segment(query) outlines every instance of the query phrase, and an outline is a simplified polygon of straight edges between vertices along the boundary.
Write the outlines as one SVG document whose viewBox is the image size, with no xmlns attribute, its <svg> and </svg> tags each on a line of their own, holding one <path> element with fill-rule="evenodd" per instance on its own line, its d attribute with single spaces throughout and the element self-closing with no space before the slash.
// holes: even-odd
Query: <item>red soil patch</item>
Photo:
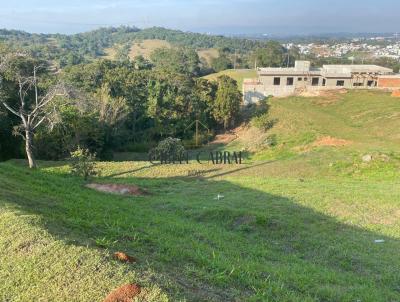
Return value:
<svg viewBox="0 0 400 302">
<path fill-rule="evenodd" d="M 133 263 L 137 262 L 137 259 L 134 257 L 130 256 L 123 252 L 116 252 L 113 257 L 122 262 Z"/>
<path fill-rule="evenodd" d="M 351 144 L 351 141 L 336 138 L 328 136 L 327 137 L 323 137 L 319 139 L 312 144 L 314 146 L 334 146 L 332 147 L 345 146 Z"/>
<path fill-rule="evenodd" d="M 86 187 L 102 192 L 119 194 L 124 195 L 140 196 L 148 194 L 149 193 L 144 190 L 140 189 L 139 187 L 134 185 L 112 184 L 98 184 L 92 183 L 94 184 L 90 184 L 86 185 Z"/>
<path fill-rule="evenodd" d="M 116 289 L 109 294 L 103 301 L 104 302 L 131 302 L 133 298 L 140 294 L 141 290 L 140 286 L 136 284 L 127 284 Z"/>
<path fill-rule="evenodd" d="M 396 90 L 392 92 L 392 96 L 395 97 L 400 97 L 400 90 Z"/>
<path fill-rule="evenodd" d="M 228 144 L 233 141 L 237 139 L 249 128 L 244 125 L 242 125 L 233 129 L 222 134 L 216 135 L 213 141 L 209 143 L 212 145 L 217 144 Z"/>
<path fill-rule="evenodd" d="M 232 132 L 230 134 L 228 131 L 228 133 L 216 135 L 215 139 L 209 144 L 227 144 L 231 142 L 237 138 L 237 136 L 236 134 Z"/>
</svg>

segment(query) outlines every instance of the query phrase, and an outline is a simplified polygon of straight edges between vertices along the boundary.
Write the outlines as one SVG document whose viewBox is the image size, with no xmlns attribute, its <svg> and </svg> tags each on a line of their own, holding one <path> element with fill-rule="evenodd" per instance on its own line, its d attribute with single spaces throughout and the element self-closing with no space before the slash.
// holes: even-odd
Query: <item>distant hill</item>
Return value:
<svg viewBox="0 0 400 302">
<path fill-rule="evenodd" d="M 130 50 L 131 55 L 140 54 L 140 48 L 143 47 L 143 53 L 146 57 L 149 51 L 155 47 L 168 45 L 189 47 L 201 50 L 206 51 L 204 58 L 207 60 L 215 56 L 215 49 L 222 49 L 235 50 L 239 53 L 246 53 L 254 49 L 265 45 L 265 41 L 258 41 L 250 39 L 225 37 L 186 32 L 158 27 L 144 29 L 122 26 L 116 27 L 103 28 L 83 33 L 69 35 L 59 34 L 33 34 L 22 31 L 14 30 L 0 29 L 0 40 L 14 48 L 22 48 L 27 49 L 44 58 L 55 61 L 61 67 L 68 65 L 73 65 L 85 62 L 101 57 L 113 55 L 113 49 L 118 47 L 118 45 L 133 45 Z M 143 42 L 148 40 L 153 41 L 158 41 L 160 45 L 156 45 L 152 42 Z M 149 43 L 154 45 L 149 47 Z M 212 53 L 210 56 L 210 48 Z"/>
</svg>

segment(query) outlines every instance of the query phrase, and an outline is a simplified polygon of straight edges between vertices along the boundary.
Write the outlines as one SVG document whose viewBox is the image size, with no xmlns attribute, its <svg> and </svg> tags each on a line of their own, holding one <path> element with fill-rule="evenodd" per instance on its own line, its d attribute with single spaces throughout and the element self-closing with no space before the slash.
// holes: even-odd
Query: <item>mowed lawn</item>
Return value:
<svg viewBox="0 0 400 302">
<path fill-rule="evenodd" d="M 149 195 L 138 197 L 121 196 L 101 193 L 85 188 L 84 180 L 70 175 L 67 166 L 60 162 L 41 162 L 38 171 L 28 170 L 19 160 L 0 164 L 0 301 L 101 301 L 112 289 L 130 282 L 139 283 L 144 289 L 138 301 L 400 301 L 400 181 L 398 136 L 395 131 L 400 122 L 396 117 L 399 101 L 385 93 L 357 92 L 340 96 L 333 102 L 316 98 L 273 99 L 270 115 L 280 119 L 271 133 L 277 134 L 278 145 L 254 155 L 240 166 L 223 167 L 204 164 L 154 166 L 143 162 L 107 162 L 97 164 L 102 173 L 93 182 L 135 184 L 149 191 Z M 327 146 L 313 143 L 326 135 L 351 142 L 344 146 Z M 136 264 L 122 264 L 113 259 L 112 254 L 117 251 L 123 251 L 139 259 Z M 360 158 L 365 153 L 374 154 L 372 162 L 362 162 Z M 203 171 L 200 177 L 187 176 L 192 170 Z"/>
</svg>

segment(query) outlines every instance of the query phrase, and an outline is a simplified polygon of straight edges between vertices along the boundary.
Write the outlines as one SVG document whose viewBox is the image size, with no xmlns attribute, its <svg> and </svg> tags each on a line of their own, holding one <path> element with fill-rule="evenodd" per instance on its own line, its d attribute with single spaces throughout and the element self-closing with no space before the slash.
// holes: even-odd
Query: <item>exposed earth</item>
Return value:
<svg viewBox="0 0 400 302">
<path fill-rule="evenodd" d="M 93 183 L 91 184 L 87 184 L 86 187 L 96 190 L 101 192 L 118 194 L 123 195 L 142 196 L 148 194 L 148 192 L 139 188 L 139 187 L 134 185 L 114 184 L 99 184 Z"/>
</svg>

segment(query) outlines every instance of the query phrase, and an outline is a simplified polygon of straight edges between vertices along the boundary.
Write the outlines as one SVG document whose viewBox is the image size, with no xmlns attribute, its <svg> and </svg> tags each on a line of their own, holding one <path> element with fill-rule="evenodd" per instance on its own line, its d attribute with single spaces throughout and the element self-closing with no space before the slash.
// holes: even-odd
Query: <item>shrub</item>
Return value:
<svg viewBox="0 0 400 302">
<path fill-rule="evenodd" d="M 253 118 L 251 121 L 251 123 L 253 126 L 265 131 L 267 131 L 271 129 L 276 123 L 276 120 L 272 119 L 269 118 L 268 114 L 263 114 Z"/>
<path fill-rule="evenodd" d="M 273 147 L 277 145 L 277 143 L 278 143 L 276 134 L 271 134 L 273 135 L 269 135 L 266 139 L 265 144 L 266 145 L 269 147 Z"/>
<path fill-rule="evenodd" d="M 88 149 L 83 149 L 79 147 L 76 151 L 71 152 L 71 158 L 70 156 L 71 166 L 71 173 L 78 176 L 82 177 L 86 180 L 91 176 L 97 175 L 98 173 L 95 168 L 95 159 L 96 155 L 91 153 Z"/>
<path fill-rule="evenodd" d="M 277 121 L 273 119 L 269 119 L 269 112 L 270 106 L 267 98 L 264 99 L 259 101 L 259 103 L 254 106 L 249 107 L 248 111 L 252 112 L 251 124 L 255 127 L 260 129 L 266 131 L 270 129 L 274 126 Z"/>
<path fill-rule="evenodd" d="M 170 160 L 182 158 L 184 154 L 185 150 L 185 149 L 180 139 L 170 137 L 163 140 L 151 151 L 156 158 L 159 159 L 162 157 Z"/>
</svg>

